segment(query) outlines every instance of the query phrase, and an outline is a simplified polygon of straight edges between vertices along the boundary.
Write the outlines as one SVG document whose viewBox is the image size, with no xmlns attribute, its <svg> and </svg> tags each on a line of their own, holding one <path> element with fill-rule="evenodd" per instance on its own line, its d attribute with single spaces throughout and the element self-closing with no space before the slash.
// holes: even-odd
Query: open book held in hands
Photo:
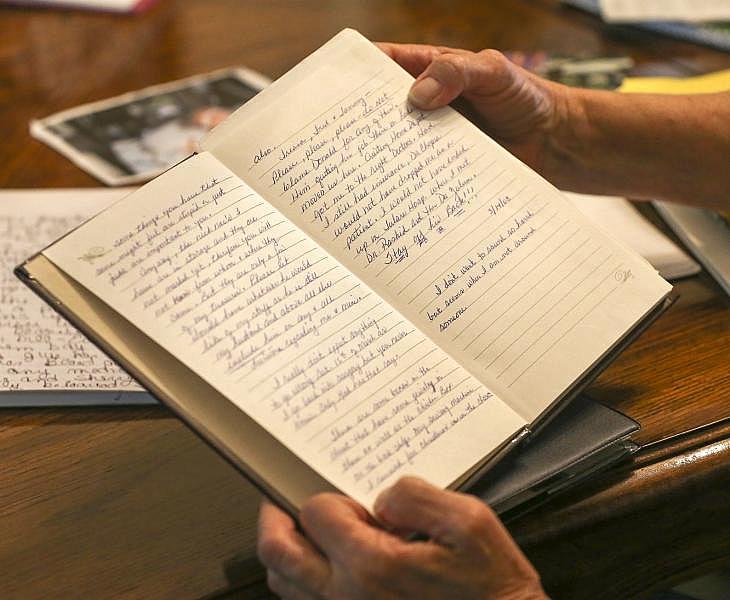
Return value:
<svg viewBox="0 0 730 600">
<path fill-rule="evenodd" d="M 412 78 L 360 34 L 346 29 L 238 110 L 206 137 L 199 152 L 51 245 L 18 268 L 16 272 L 279 503 L 293 511 L 314 492 L 337 489 L 370 508 L 379 491 L 407 473 L 441 486 L 458 487 L 473 479 L 515 443 L 554 413 L 665 305 L 671 288 L 644 260 L 602 234 L 555 189 L 450 107 L 424 114 L 405 102 Z"/>
</svg>

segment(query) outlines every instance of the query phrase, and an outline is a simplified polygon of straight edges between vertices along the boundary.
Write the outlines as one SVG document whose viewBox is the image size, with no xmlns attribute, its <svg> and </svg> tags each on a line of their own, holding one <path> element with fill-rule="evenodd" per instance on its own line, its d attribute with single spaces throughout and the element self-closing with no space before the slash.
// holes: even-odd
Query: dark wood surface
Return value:
<svg viewBox="0 0 730 600">
<path fill-rule="evenodd" d="M 244 64 L 275 78 L 346 25 L 356 28 L 372 39 L 434 43 L 471 48 L 545 50 L 557 55 L 631 55 L 643 69 L 660 67 L 673 73 L 694 73 L 730 67 L 730 54 L 622 28 L 606 28 L 597 19 L 549 0 L 429 1 L 384 0 L 258 1 L 228 0 L 185 1 L 163 0 L 138 17 L 0 7 L 0 187 L 86 187 L 98 184 L 55 151 L 29 138 L 28 121 L 78 104 L 229 65 Z M 163 408 L 0 410 L 0 598 L 91 597 L 150 598 L 232 596 L 251 598 L 267 596 L 254 551 L 257 492 Z M 633 464 L 617 467 L 510 524 L 510 528 L 541 573 L 548 590 L 557 598 L 639 598 L 671 581 L 730 563 L 730 303 L 706 273 L 677 283 L 680 299 L 591 388 L 593 395 L 639 420 L 643 427 L 636 439 L 643 447 Z"/>
</svg>

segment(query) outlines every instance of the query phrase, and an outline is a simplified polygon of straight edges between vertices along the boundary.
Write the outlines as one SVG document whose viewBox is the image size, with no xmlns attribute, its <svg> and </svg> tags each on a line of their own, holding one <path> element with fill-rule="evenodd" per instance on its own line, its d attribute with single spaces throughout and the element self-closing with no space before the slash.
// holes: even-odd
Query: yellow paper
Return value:
<svg viewBox="0 0 730 600">
<path fill-rule="evenodd" d="M 643 77 L 625 78 L 618 91 L 629 93 L 651 93 L 676 94 L 715 93 L 730 90 L 730 69 L 698 76 L 682 78 L 668 77 Z"/>
</svg>

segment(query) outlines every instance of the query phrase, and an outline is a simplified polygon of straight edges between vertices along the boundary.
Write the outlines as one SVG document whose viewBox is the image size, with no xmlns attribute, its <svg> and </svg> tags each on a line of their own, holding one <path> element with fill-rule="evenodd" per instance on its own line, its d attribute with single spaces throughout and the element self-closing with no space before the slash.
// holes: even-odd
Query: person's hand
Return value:
<svg viewBox="0 0 730 600">
<path fill-rule="evenodd" d="M 269 588 L 286 600 L 325 598 L 418 598 L 422 600 L 437 598 L 520 600 L 546 598 L 540 584 L 538 575 L 494 513 L 477 498 L 436 488 L 419 479 L 404 478 L 380 495 L 375 504 L 375 516 L 387 530 L 376 525 L 362 506 L 347 497 L 334 494 L 320 494 L 307 501 L 300 512 L 301 533 L 290 517 L 268 502 L 262 504 L 259 520 L 258 556 L 267 568 Z M 408 541 L 395 533 L 419 532 L 428 536 L 428 541 Z"/>
<path fill-rule="evenodd" d="M 467 101 L 471 110 L 469 116 L 488 134 L 527 164 L 545 175 L 549 174 L 550 166 L 549 145 L 551 137 L 563 120 L 564 106 L 567 100 L 565 87 L 535 76 L 512 62 L 497 50 L 486 50 L 476 53 L 465 50 L 423 45 L 382 43 L 377 46 L 417 79 L 410 90 L 409 100 L 416 108 L 427 110 L 442 107 L 460 97 Z"/>
<path fill-rule="evenodd" d="M 439 108 L 457 99 L 464 99 L 469 110 L 465 114 L 500 144 L 559 188 L 583 193 L 622 196 L 638 199 L 660 199 L 723 210 L 729 210 L 727 157 L 730 146 L 730 92 L 684 96 L 656 94 L 630 94 L 574 88 L 543 79 L 525 70 L 494 49 L 476 53 L 452 48 L 405 44 L 377 43 L 382 50 L 416 78 L 409 95 L 410 103 L 422 110 Z"/>
</svg>

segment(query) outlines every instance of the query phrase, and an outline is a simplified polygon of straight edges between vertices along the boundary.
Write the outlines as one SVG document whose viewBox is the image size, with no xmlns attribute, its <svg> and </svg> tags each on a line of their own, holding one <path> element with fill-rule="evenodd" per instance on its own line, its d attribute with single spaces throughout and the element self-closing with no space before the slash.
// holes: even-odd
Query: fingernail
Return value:
<svg viewBox="0 0 730 600">
<path fill-rule="evenodd" d="M 409 101 L 416 106 L 421 107 L 428 107 L 442 91 L 442 85 L 435 79 L 431 77 L 426 77 L 413 85 L 409 93 Z"/>
</svg>

